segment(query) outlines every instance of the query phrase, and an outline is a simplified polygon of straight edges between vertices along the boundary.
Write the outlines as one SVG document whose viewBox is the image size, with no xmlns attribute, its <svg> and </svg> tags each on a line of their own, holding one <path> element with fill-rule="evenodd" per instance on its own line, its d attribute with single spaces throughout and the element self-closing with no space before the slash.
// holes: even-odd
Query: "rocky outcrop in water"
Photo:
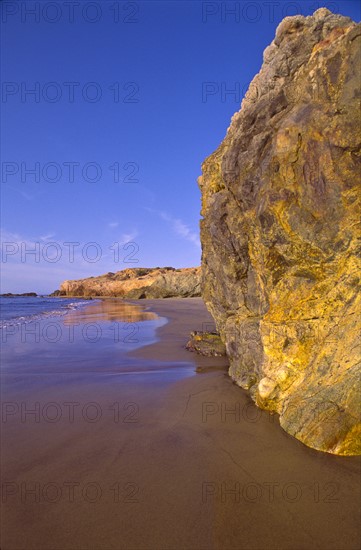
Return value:
<svg viewBox="0 0 361 550">
<path fill-rule="evenodd" d="M 170 267 L 163 268 L 133 268 L 127 269 L 113 273 L 108 273 L 104 275 L 77 280 L 68 280 L 63 282 L 60 287 L 59 291 L 55 291 L 52 295 L 63 296 L 79 296 L 83 297 L 96 296 L 108 296 L 132 299 L 142 299 L 147 298 L 152 299 L 174 297 L 193 297 L 200 296 L 201 288 L 201 281 L 200 268 L 189 268 L 177 269 Z"/>
<path fill-rule="evenodd" d="M 219 148 L 204 162 L 199 183 L 202 194 L 202 214 L 204 218 L 201 222 L 203 297 L 225 344 L 230 361 L 230 375 L 237 384 L 248 390 L 259 407 L 279 413 L 281 427 L 307 445 L 316 449 L 342 455 L 360 454 L 361 450 L 360 405 L 360 264 L 357 240 L 360 235 L 360 76 L 360 43 L 361 27 L 348 18 L 336 15 L 322 7 L 310 17 L 297 16 L 284 19 L 278 27 L 274 41 L 265 51 L 262 69 L 254 79 Z"/>
</svg>

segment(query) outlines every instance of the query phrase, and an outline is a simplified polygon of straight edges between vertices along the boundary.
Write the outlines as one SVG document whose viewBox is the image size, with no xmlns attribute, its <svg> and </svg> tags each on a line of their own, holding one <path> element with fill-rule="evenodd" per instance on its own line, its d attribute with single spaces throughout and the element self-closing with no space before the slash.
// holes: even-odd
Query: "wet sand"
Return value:
<svg viewBox="0 0 361 550">
<path fill-rule="evenodd" d="M 128 355 L 129 369 L 124 372 L 124 356 L 121 363 L 108 354 L 109 366 L 98 361 L 109 347 L 109 341 L 103 339 L 90 348 L 73 342 L 74 371 L 56 368 L 62 360 L 61 346 L 48 349 L 48 368 L 33 359 L 26 372 L 19 370 L 2 377 L 2 479 L 1 550 L 86 550 L 90 549 L 169 550 L 261 550 L 358 549 L 360 545 L 359 505 L 360 501 L 360 461 L 357 457 L 343 458 L 313 451 L 285 433 L 279 426 L 277 418 L 256 408 L 245 393 L 228 379 L 224 358 L 201 358 L 183 349 L 190 330 L 206 329 L 211 320 L 200 299 L 143 300 L 140 305 L 170 320 L 157 330 L 158 342 L 149 337 L 149 345 L 134 348 Z M 87 308 L 82 313 L 82 323 L 99 314 Z M 23 404 L 37 412 L 21 415 Z M 159 366 L 147 372 L 146 365 Z M 93 368 L 84 370 L 83 363 Z M 135 364 L 145 369 L 134 370 Z M 203 372 L 196 375 L 197 366 Z M 41 346 L 41 355 L 47 351 Z"/>
</svg>

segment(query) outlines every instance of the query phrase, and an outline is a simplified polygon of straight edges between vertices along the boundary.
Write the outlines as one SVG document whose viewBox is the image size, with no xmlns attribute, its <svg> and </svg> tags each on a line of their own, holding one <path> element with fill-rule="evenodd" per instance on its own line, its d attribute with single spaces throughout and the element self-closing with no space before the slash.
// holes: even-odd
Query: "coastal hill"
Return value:
<svg viewBox="0 0 361 550">
<path fill-rule="evenodd" d="M 348 455 L 361 454 L 360 394 L 360 359 L 358 341 L 360 334 L 360 261 L 358 256 L 361 136 L 359 71 L 361 26 L 322 7 L 309 17 L 298 16 L 285 18 L 278 27 L 275 39 L 264 53 L 264 62 L 260 72 L 254 79 L 219 148 L 204 162 L 199 183 L 202 194 L 202 219 L 201 224 L 203 297 L 225 344 L 230 361 L 230 376 L 240 386 L 249 390 L 254 401 L 262 408 L 279 413 L 281 426 L 308 446 L 334 454 Z"/>
<path fill-rule="evenodd" d="M 0 294 L 0 297 L 7 297 L 11 298 L 16 297 L 36 297 L 38 296 L 37 293 L 33 292 L 26 292 L 28 293 L 24 293 L 18 294 L 8 293 Z"/>
<path fill-rule="evenodd" d="M 62 283 L 59 290 L 53 293 L 54 296 L 73 296 L 90 297 L 97 296 L 118 297 L 132 299 L 182 297 L 193 297 L 200 296 L 200 281 L 201 283 L 200 267 L 177 269 L 170 267 L 158 268 L 130 268 L 114 273 L 110 272 L 100 276 L 76 280 L 67 280 Z"/>
</svg>

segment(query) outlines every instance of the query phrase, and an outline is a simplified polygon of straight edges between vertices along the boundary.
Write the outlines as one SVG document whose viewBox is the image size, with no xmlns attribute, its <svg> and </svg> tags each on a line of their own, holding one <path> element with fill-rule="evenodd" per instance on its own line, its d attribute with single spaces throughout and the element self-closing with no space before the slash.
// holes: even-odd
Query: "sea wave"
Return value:
<svg viewBox="0 0 361 550">
<path fill-rule="evenodd" d="M 63 306 L 61 309 L 54 309 L 54 310 L 38 312 L 28 315 L 15 316 L 15 317 L 4 320 L 0 320 L 0 330 L 11 326 L 15 326 L 54 317 L 61 317 L 67 314 L 71 311 L 82 308 L 94 302 L 100 300 L 94 300 L 90 303 L 87 299 L 86 301 L 82 301 L 72 302 Z M 48 303 L 45 299 L 43 303 Z"/>
</svg>

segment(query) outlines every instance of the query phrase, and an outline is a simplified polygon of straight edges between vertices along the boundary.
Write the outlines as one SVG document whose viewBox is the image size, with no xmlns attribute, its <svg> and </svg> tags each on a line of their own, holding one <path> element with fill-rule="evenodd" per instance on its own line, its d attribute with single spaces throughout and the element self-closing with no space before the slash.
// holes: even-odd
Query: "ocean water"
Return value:
<svg viewBox="0 0 361 550">
<path fill-rule="evenodd" d="M 83 307 L 93 302 L 87 300 L 71 298 L 60 298 L 44 296 L 36 297 L 0 297 L 0 328 L 27 323 L 51 317 L 62 316 L 69 312 Z"/>
<path fill-rule="evenodd" d="M 2 376 L 15 376 L 17 384 L 39 384 L 39 375 L 45 385 L 56 378 L 61 385 L 66 380 L 68 384 L 77 377 L 87 381 L 110 375 L 135 376 L 138 381 L 151 374 L 166 382 L 194 374 L 194 363 L 174 362 L 170 356 L 164 361 L 153 361 L 130 357 L 129 353 L 139 348 L 156 342 L 158 338 L 156 333 L 158 328 L 167 323 L 167 319 L 149 310 L 142 304 L 133 304 L 118 300 L 56 298 L 46 297 L 0 297 L 0 366 Z"/>
</svg>

